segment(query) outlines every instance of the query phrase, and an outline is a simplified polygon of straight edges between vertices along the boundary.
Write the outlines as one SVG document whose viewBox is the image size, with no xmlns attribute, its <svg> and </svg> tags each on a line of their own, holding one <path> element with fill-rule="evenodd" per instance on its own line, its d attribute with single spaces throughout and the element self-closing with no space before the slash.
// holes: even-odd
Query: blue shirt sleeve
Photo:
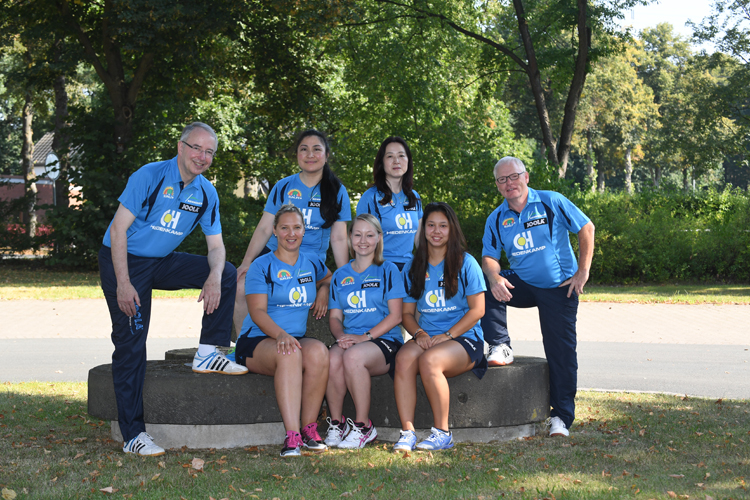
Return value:
<svg viewBox="0 0 750 500">
<path fill-rule="evenodd" d="M 486 287 L 481 267 L 473 256 L 467 253 L 465 253 L 461 272 L 465 290 L 465 297 L 486 291 Z"/>
<path fill-rule="evenodd" d="M 374 206 L 375 200 L 374 194 L 375 190 L 374 188 L 368 188 L 362 195 L 357 205 L 356 210 L 356 215 L 364 214 L 366 213 L 375 215 L 376 211 Z"/>
<path fill-rule="evenodd" d="M 200 220 L 201 229 L 206 236 L 221 234 L 222 230 L 220 219 L 219 204 L 220 206 L 218 195 L 214 189 L 212 194 L 206 191 L 206 195 L 209 199 L 209 207 Z"/>
<path fill-rule="evenodd" d="M 352 220 L 351 213 L 351 205 L 347 190 L 343 184 L 340 187 L 338 195 L 339 199 L 338 200 L 341 204 L 341 208 L 338 217 L 338 221 L 348 222 Z"/>
<path fill-rule="evenodd" d="M 263 266 L 257 258 L 251 265 L 246 274 L 245 281 L 245 295 L 256 294 L 268 294 L 268 284 L 267 267 Z"/>
<path fill-rule="evenodd" d="M 577 234 L 590 220 L 577 206 L 563 195 L 558 194 L 553 198 L 562 217 L 560 220 L 563 226 L 569 231 Z"/>
<path fill-rule="evenodd" d="M 148 198 L 151 189 L 150 182 L 153 178 L 147 168 L 140 168 L 129 177 L 126 188 L 118 199 L 121 204 L 132 213 L 136 218 L 142 209 L 144 201 Z"/>
<path fill-rule="evenodd" d="M 500 208 L 498 208 L 491 213 L 486 222 L 482 242 L 483 243 L 482 256 L 488 256 L 499 260 L 500 259 L 503 246 L 500 234 L 499 227 Z"/>
</svg>

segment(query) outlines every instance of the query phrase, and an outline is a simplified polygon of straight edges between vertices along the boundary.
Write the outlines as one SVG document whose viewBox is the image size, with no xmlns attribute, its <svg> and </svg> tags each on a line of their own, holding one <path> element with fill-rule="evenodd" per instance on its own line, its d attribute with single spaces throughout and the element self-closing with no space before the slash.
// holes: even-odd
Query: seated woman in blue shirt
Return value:
<svg viewBox="0 0 750 500">
<path fill-rule="evenodd" d="M 393 374 L 396 354 L 404 341 L 400 329 L 402 302 L 405 293 L 400 273 L 396 265 L 383 259 L 383 231 L 376 217 L 361 213 L 349 227 L 349 249 L 354 259 L 333 274 L 328 307 L 330 312 L 329 321 L 331 331 L 337 342 L 329 351 L 330 365 L 326 398 L 330 414 L 334 416 L 342 415 L 339 421 L 328 418 L 329 425 L 325 445 L 343 448 L 362 448 L 377 437 L 377 431 L 369 418 L 371 382 L 370 377 L 387 373 Z M 351 394 L 356 410 L 355 420 L 348 419 L 341 414 L 347 389 Z"/>
<path fill-rule="evenodd" d="M 484 314 L 484 296 L 485 286 L 481 268 L 473 257 L 465 252 L 466 243 L 454 211 L 449 205 L 441 202 L 428 204 L 425 209 L 420 232 L 420 240 L 413 258 L 402 271 L 408 296 L 404 299 L 402 319 L 403 325 L 413 338 L 402 347 L 396 358 L 394 389 L 402 429 L 400 438 L 393 451 L 406 451 L 415 449 L 436 450 L 452 448 L 454 443 L 449 427 L 449 388 L 447 379 L 471 370 L 481 378 L 486 370 L 486 361 L 483 353 L 484 343 L 480 320 Z M 416 374 L 420 376 L 433 413 L 434 424 L 430 437 L 416 445 L 414 422 L 417 395 Z M 419 312 L 419 323 L 415 317 Z"/>
<path fill-rule="evenodd" d="M 327 384 L 329 363 L 328 350 L 323 343 L 315 339 L 305 337 L 308 312 L 315 302 L 318 293 L 327 295 L 331 274 L 324 264 L 313 255 L 299 252 L 305 229 L 304 218 L 299 208 L 287 203 L 278 210 L 273 221 L 273 232 L 279 241 L 277 249 L 254 260 L 245 279 L 246 300 L 249 312 L 243 323 L 236 345 L 236 361 L 255 373 L 273 376 L 278 405 L 286 431 L 286 436 L 280 456 L 299 456 L 301 446 L 319 451 L 327 449 L 317 430 L 317 419 Z"/>
</svg>

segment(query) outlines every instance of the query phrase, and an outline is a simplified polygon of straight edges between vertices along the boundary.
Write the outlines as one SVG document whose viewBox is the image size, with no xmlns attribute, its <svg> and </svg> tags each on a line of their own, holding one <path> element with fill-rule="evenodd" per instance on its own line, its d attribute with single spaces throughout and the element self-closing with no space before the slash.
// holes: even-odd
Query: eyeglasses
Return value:
<svg viewBox="0 0 750 500">
<path fill-rule="evenodd" d="M 208 159 L 212 159 L 215 155 L 215 151 L 208 149 L 209 150 L 204 150 L 200 148 L 200 147 L 196 145 L 192 145 L 188 143 L 183 140 L 180 141 L 200 156 L 201 155 L 205 154 Z"/>
<path fill-rule="evenodd" d="M 501 176 L 496 178 L 497 183 L 500 184 L 505 184 L 508 180 L 515 181 L 519 178 L 520 175 L 526 172 L 525 170 L 520 172 L 510 174 L 507 176 Z"/>
</svg>

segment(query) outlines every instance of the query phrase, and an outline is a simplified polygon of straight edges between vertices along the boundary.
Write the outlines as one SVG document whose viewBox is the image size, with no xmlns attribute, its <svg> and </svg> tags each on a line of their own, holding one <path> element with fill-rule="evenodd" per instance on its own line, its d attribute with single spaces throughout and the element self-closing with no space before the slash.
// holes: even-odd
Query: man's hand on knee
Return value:
<svg viewBox="0 0 750 500">
<path fill-rule="evenodd" d="M 209 314 L 213 313 L 219 306 L 221 298 L 221 277 L 215 277 L 212 273 L 205 282 L 197 302 L 204 302 L 203 306 L 206 313 Z"/>
</svg>

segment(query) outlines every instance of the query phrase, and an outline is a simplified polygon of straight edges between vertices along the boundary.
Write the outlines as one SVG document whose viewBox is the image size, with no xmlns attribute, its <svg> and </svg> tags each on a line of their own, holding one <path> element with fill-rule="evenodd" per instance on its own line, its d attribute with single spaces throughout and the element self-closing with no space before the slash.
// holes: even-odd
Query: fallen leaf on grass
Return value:
<svg viewBox="0 0 750 500">
<path fill-rule="evenodd" d="M 582 482 L 581 480 L 575 479 L 577 480 L 573 480 L 573 484 L 581 484 Z"/>
<path fill-rule="evenodd" d="M 667 491 L 668 496 L 671 498 L 677 498 L 677 494 L 675 492 L 671 491 Z"/>
<path fill-rule="evenodd" d="M 684 478 L 684 475 L 682 474 L 669 474 L 669 477 L 676 478 Z"/>
<path fill-rule="evenodd" d="M 367 464 L 370 468 L 374 468 L 375 467 L 373 463 L 369 462 L 367 462 Z"/>
<path fill-rule="evenodd" d="M 330 483 L 332 489 L 336 490 L 337 488 L 335 484 L 334 483 Z"/>
<path fill-rule="evenodd" d="M 112 494 L 118 491 L 119 491 L 119 489 L 115 489 L 111 486 L 98 490 L 106 494 Z"/>
<path fill-rule="evenodd" d="M 410 457 L 411 455 L 407 452 L 409 451 L 405 451 L 401 457 L 405 459 Z"/>
<path fill-rule="evenodd" d="M 160 473 L 158 473 L 153 476 L 152 475 L 151 481 L 154 481 L 160 477 Z"/>
<path fill-rule="evenodd" d="M 385 484 L 382 484 L 371 491 L 374 493 L 378 492 L 383 489 L 384 485 Z"/>
<path fill-rule="evenodd" d="M 546 460 L 546 458 L 544 457 L 540 457 L 535 461 L 540 462 L 542 462 Z"/>
<path fill-rule="evenodd" d="M 161 461 L 159 462 L 158 462 L 157 466 L 160 468 L 166 469 L 166 465 L 165 462 Z"/>
<path fill-rule="evenodd" d="M 197 471 L 201 471 L 203 468 L 205 461 L 199 458 L 193 458 L 191 464 L 192 468 L 196 470 Z"/>
<path fill-rule="evenodd" d="M 3 488 L 1 494 L 2 492 L 2 498 L 5 500 L 13 500 L 15 499 L 17 495 L 15 491 L 7 488 Z"/>
<path fill-rule="evenodd" d="M 351 492 L 348 491 L 343 493 L 339 496 L 344 497 L 349 497 L 353 495 L 352 492 Z"/>
<path fill-rule="evenodd" d="M 279 480 L 283 479 L 283 476 L 276 474 L 272 474 L 272 477 L 277 478 L 275 479 Z"/>
<path fill-rule="evenodd" d="M 74 460 L 84 456 L 85 454 L 80 452 L 75 455 Z"/>
</svg>

